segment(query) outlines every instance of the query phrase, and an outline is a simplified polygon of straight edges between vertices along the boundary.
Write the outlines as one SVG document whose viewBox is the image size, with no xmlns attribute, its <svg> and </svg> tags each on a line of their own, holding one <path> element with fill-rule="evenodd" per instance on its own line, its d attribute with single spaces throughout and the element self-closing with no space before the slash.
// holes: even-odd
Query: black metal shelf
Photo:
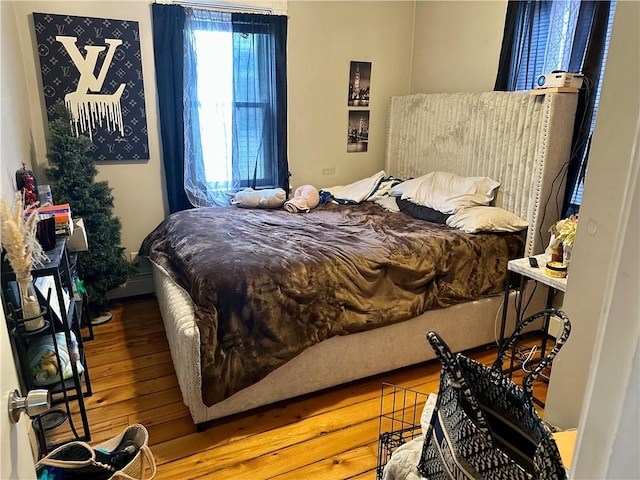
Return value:
<svg viewBox="0 0 640 480">
<path fill-rule="evenodd" d="M 46 388 L 52 393 L 54 405 L 63 405 L 73 437 L 68 440 L 90 441 L 91 437 L 84 398 L 92 394 L 89 372 L 84 351 L 82 328 L 83 301 L 74 298 L 74 283 L 77 276 L 77 254 L 68 255 L 65 238 L 58 238 L 54 248 L 46 252 L 49 260 L 43 265 L 31 271 L 34 281 L 42 277 L 53 277 L 53 282 L 44 292 L 35 287 L 39 301 L 45 312 L 45 326 L 37 331 L 26 331 L 20 316 L 20 309 L 14 307 L 18 304 L 16 278 L 9 264 L 4 261 L 2 265 L 2 296 L 8 325 L 22 387 L 24 392 L 37 388 Z M 37 384 L 30 371 L 28 349 L 31 342 L 38 337 L 52 336 L 58 363 L 60 379 L 46 385 Z M 76 340 L 83 372 L 78 371 L 77 362 L 71 361 L 72 376 L 66 379 L 62 378 L 62 363 L 60 359 L 60 346 L 56 334 L 62 334 L 70 356 L 72 351 L 72 333 Z M 38 436 L 41 456 L 46 454 L 58 445 L 47 445 L 45 429 L 41 427 Z M 76 401 L 82 424 L 82 432 L 78 431 L 73 423 L 71 403 Z M 33 423 L 41 426 L 42 422 L 37 419 Z"/>
</svg>

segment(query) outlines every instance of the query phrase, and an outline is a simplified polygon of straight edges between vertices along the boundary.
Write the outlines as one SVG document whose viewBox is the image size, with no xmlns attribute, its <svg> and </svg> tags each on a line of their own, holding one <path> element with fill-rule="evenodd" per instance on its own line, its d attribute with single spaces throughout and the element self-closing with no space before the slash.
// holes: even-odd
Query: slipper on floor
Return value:
<svg viewBox="0 0 640 480">
<path fill-rule="evenodd" d="M 101 325 L 108 322 L 112 319 L 112 314 L 109 312 L 100 312 L 97 316 L 91 319 L 91 322 L 92 326 Z"/>
</svg>

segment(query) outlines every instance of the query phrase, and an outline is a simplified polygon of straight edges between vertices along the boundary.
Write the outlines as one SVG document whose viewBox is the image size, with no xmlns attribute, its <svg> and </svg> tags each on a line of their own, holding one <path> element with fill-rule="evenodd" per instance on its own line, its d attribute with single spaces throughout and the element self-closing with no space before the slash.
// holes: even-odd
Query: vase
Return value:
<svg viewBox="0 0 640 480">
<path fill-rule="evenodd" d="M 549 244 L 547 248 L 546 253 L 549 257 L 549 261 L 556 262 L 563 262 L 563 246 L 562 242 L 556 240 L 555 235 L 552 234 Z"/>
<path fill-rule="evenodd" d="M 24 324 L 25 331 L 33 331 L 38 330 L 45 326 L 45 323 L 42 310 L 38 301 L 34 285 L 31 277 L 30 276 L 26 278 L 17 280 L 20 294 L 22 317 Z"/>
<path fill-rule="evenodd" d="M 567 244 L 563 245 L 563 259 L 562 261 L 567 268 L 568 268 L 571 260 L 572 252 L 572 246 L 566 245 Z"/>
</svg>

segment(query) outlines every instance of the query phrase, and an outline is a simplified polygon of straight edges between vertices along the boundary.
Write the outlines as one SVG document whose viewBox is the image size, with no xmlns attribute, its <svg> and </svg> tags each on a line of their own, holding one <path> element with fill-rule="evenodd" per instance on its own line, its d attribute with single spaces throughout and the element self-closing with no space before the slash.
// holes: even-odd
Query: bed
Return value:
<svg viewBox="0 0 640 480">
<path fill-rule="evenodd" d="M 462 350 L 496 341 L 495 327 L 503 298 L 501 280 L 490 285 L 482 279 L 465 279 L 462 266 L 448 277 L 448 284 L 436 289 L 457 293 L 417 303 L 411 299 L 411 288 L 424 291 L 423 277 L 417 256 L 413 258 L 415 268 L 398 263 L 416 247 L 403 243 L 418 227 L 411 222 L 399 239 L 384 239 L 365 260 L 365 265 L 354 263 L 358 252 L 351 252 L 348 235 L 340 249 L 323 235 L 325 260 L 345 256 L 352 267 L 375 284 L 362 299 L 347 293 L 337 300 L 322 296 L 327 292 L 305 295 L 310 285 L 303 282 L 310 269 L 298 274 L 287 257 L 276 258 L 278 245 L 248 245 L 235 257 L 231 246 L 240 245 L 252 222 L 265 229 L 265 222 L 280 231 L 291 231 L 289 222 L 311 222 L 313 217 L 326 227 L 359 219 L 380 214 L 385 226 L 376 225 L 371 236 L 397 229 L 396 216 L 371 203 L 365 205 L 327 206 L 307 214 L 235 210 L 242 224 L 226 234 L 232 239 L 226 249 L 217 250 L 223 239 L 219 237 L 212 246 L 206 247 L 203 227 L 180 239 L 168 240 L 155 231 L 146 238 L 140 253 L 151 255 L 155 287 L 183 399 L 197 424 L 347 382 L 432 359 L 423 337 L 427 330 L 439 330 L 454 350 Z M 527 220 L 529 227 L 518 244 L 514 236 L 500 235 L 500 247 L 484 247 L 483 234 L 471 235 L 442 226 L 433 227 L 437 237 L 445 230 L 454 231 L 446 247 L 427 247 L 422 253 L 438 249 L 448 252 L 471 237 L 481 238 L 473 251 L 498 249 L 510 257 L 541 252 L 548 240 L 547 229 L 558 218 L 578 96 L 564 93 L 537 95 L 525 93 L 484 92 L 451 94 L 419 94 L 392 98 L 389 107 L 385 172 L 397 179 L 417 178 L 428 172 L 443 171 L 466 177 L 490 177 L 500 183 L 492 203 Z M 240 275 L 239 258 L 252 258 L 254 263 L 272 261 L 259 283 L 244 275 L 236 287 L 223 287 L 220 279 Z M 356 313 L 344 325 L 334 321 L 319 323 L 323 310 L 312 310 L 310 304 L 324 303 L 327 311 L 345 309 Z M 186 279 L 191 257 L 217 257 L 221 264 L 209 266 L 209 273 Z M 185 232 L 196 211 L 171 215 L 159 229 Z M 267 289 L 271 297 L 286 296 L 289 300 L 281 307 L 250 303 L 250 291 Z M 382 270 L 393 278 L 400 270 L 412 278 L 399 290 L 375 276 Z M 272 313 L 282 308 L 266 328 L 245 312 Z M 221 308 L 216 299 L 230 296 L 230 291 L 242 290 L 242 299 Z M 230 220 L 219 211 L 217 216 L 209 210 L 209 220 L 217 231 Z M 282 250 L 304 250 L 314 242 L 289 244 L 281 237 Z M 316 236 L 318 225 L 307 231 L 300 224 L 296 239 Z M 283 318 L 299 318 L 293 331 L 281 330 Z M 240 330 L 258 331 L 259 342 L 235 335 Z M 285 278 L 290 283 L 279 287 L 268 282 L 274 276 Z M 461 283 L 474 284 L 475 290 L 457 295 Z M 171 256 L 169 245 L 187 253 L 181 258 Z M 343 274 L 336 285 L 347 287 L 351 276 Z M 257 366 L 259 372 L 244 376 L 245 366 Z M 383 319 L 368 330 L 361 327 L 376 318 Z M 212 327 L 203 323 L 203 317 L 216 317 Z M 212 300 L 203 293 L 210 288 L 216 291 Z M 327 263 L 310 256 L 309 264 Z M 219 348 L 233 343 L 233 352 Z M 223 331 L 218 321 L 232 324 Z M 393 303 L 401 304 L 398 310 L 386 307 Z M 408 305 L 393 298 L 407 297 Z M 427 265 L 425 271 L 437 270 L 437 266 Z M 313 283 L 322 283 L 320 272 Z M 447 279 L 447 271 L 435 275 Z M 270 342 L 273 353 L 265 348 Z"/>
</svg>

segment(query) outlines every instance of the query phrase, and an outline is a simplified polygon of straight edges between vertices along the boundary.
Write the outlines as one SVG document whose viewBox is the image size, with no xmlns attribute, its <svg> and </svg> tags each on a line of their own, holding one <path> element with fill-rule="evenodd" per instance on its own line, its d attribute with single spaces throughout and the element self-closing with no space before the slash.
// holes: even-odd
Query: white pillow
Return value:
<svg viewBox="0 0 640 480">
<path fill-rule="evenodd" d="M 417 194 L 420 184 L 424 181 L 427 175 L 423 175 L 423 176 L 404 181 L 392 187 L 389 191 L 389 196 L 399 197 L 397 196 L 407 199 L 415 198 Z"/>
<path fill-rule="evenodd" d="M 456 213 L 460 209 L 465 207 L 489 205 L 494 198 L 495 192 L 500 184 L 488 177 L 463 177 L 447 172 L 436 171 L 417 178 L 407 181 L 395 186 L 388 193 L 393 196 L 400 196 L 415 203 L 426 206 L 446 214 Z"/>
<path fill-rule="evenodd" d="M 458 228 L 468 233 L 489 232 L 515 232 L 520 231 L 528 227 L 528 222 L 513 213 L 498 207 L 482 206 L 476 206 L 474 207 L 464 208 L 447 218 L 446 224 L 451 227 Z"/>
<path fill-rule="evenodd" d="M 286 199 L 286 192 L 281 188 L 277 188 L 257 190 L 247 187 L 231 196 L 230 204 L 243 208 L 278 208 L 282 206 Z"/>
</svg>

